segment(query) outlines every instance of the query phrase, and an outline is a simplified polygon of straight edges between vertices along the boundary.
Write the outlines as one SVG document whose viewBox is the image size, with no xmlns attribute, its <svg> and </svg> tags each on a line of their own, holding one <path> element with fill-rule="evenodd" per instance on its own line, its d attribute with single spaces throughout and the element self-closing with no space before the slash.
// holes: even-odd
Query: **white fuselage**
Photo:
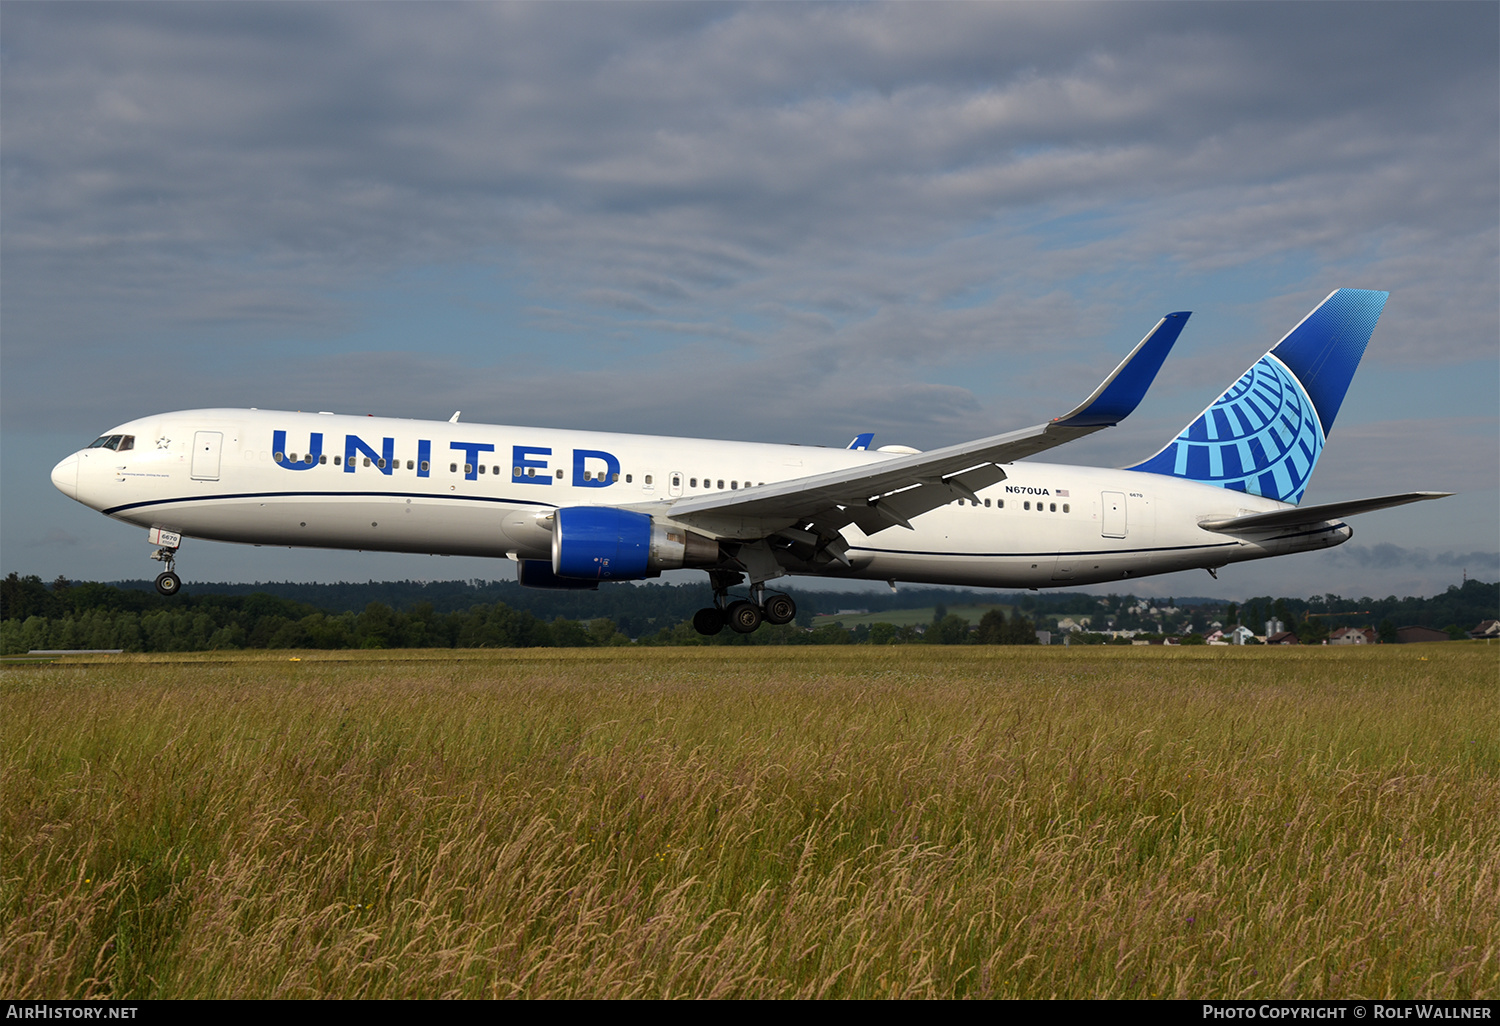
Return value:
<svg viewBox="0 0 1500 1026">
<path fill-rule="evenodd" d="M 52 479 L 63 492 L 115 519 L 190 537 L 242 543 L 550 560 L 549 514 L 560 507 L 596 505 L 668 510 L 670 500 L 792 479 L 892 458 L 886 453 L 815 447 L 322 414 L 209 408 L 144 417 L 110 430 L 135 441 L 129 450 L 85 448 L 57 465 Z M 978 492 L 979 504 L 960 499 L 914 518 L 911 531 L 897 525 L 868 536 L 853 526 L 843 529 L 852 566 L 794 570 L 831 576 L 992 587 L 1054 587 L 1116 580 L 1322 548 L 1341 543 L 1353 533 L 1340 521 L 1252 539 L 1204 531 L 1199 521 L 1288 508 L 1274 500 L 1156 474 L 1022 461 L 1005 467 L 1006 480 Z"/>
</svg>

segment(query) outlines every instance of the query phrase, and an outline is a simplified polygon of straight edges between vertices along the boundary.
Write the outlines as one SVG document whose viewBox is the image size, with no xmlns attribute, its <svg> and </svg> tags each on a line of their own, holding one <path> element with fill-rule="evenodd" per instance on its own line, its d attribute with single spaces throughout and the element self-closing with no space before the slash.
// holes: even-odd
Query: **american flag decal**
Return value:
<svg viewBox="0 0 1500 1026">
<path fill-rule="evenodd" d="M 1070 497 L 1068 490 L 1064 489 L 1056 489 L 1055 494 L 1060 497 Z"/>
</svg>

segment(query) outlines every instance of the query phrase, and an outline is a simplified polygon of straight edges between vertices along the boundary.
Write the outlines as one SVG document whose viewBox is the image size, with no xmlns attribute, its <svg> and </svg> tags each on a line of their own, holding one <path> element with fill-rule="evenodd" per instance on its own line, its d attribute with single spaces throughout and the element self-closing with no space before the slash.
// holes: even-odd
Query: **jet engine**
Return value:
<svg viewBox="0 0 1500 1026">
<path fill-rule="evenodd" d="M 677 526 L 655 523 L 649 515 L 614 508 L 581 506 L 557 509 L 552 528 L 552 570 L 558 577 L 587 580 L 631 580 L 654 576 L 663 570 L 717 565 L 721 558 L 718 542 Z"/>
</svg>

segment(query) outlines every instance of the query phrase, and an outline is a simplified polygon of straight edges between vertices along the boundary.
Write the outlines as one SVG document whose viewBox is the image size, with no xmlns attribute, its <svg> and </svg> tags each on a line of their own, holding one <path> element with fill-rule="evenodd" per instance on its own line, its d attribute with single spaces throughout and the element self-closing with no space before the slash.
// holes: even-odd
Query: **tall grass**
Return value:
<svg viewBox="0 0 1500 1026">
<path fill-rule="evenodd" d="M 918 648 L 555 650 L 502 653 L 140 658 L 4 670 L 0 750 L 0 992 L 16 997 L 817 996 L 1495 997 L 1500 991 L 1500 704 L 1494 651 L 1459 644 L 1334 651 Z"/>
</svg>

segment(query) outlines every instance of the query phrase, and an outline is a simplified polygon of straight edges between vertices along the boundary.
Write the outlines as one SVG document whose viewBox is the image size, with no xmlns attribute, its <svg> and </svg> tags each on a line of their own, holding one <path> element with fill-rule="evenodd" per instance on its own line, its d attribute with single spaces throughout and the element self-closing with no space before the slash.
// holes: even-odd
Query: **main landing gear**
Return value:
<svg viewBox="0 0 1500 1026">
<path fill-rule="evenodd" d="M 714 605 L 698 610 L 692 620 L 694 628 L 701 634 L 707 636 L 717 635 L 726 626 L 737 633 L 746 634 L 752 633 L 764 622 L 776 625 L 791 623 L 796 614 L 796 606 L 791 597 L 781 593 L 765 594 L 764 582 L 751 585 L 751 599 L 729 600 L 728 589 L 741 583 L 743 576 L 739 572 L 714 570 L 709 572 L 714 591 Z"/>
<path fill-rule="evenodd" d="M 166 564 L 167 569 L 155 578 L 155 587 L 159 594 L 168 597 L 176 595 L 182 586 L 181 578 L 174 571 L 177 546 L 160 548 L 152 554 L 151 558 Z"/>
</svg>

